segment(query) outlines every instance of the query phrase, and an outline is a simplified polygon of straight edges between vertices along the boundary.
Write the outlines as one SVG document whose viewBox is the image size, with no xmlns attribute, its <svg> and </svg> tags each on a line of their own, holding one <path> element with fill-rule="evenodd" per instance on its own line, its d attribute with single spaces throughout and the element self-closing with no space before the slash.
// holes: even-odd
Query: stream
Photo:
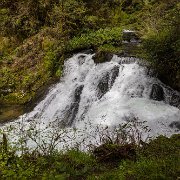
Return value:
<svg viewBox="0 0 180 180">
<path fill-rule="evenodd" d="M 54 85 L 46 96 L 32 111 L 21 116 L 12 122 L 7 123 L 3 128 L 7 128 L 11 127 L 11 140 L 14 141 L 18 139 L 20 135 L 25 134 L 30 147 L 34 147 L 37 143 L 35 143 L 32 137 L 39 136 L 39 144 L 44 138 L 49 139 L 48 133 L 53 133 L 60 137 L 59 147 L 74 146 L 78 144 L 98 144 L 100 137 L 99 133 L 103 133 L 101 128 L 111 131 L 118 126 L 129 122 L 132 120 L 138 122 L 143 122 L 144 126 L 150 130 L 143 132 L 143 128 L 141 128 L 142 139 L 145 139 L 149 136 L 157 136 L 161 134 L 169 136 L 175 133 L 179 133 L 180 125 L 180 93 L 172 89 L 164 84 L 154 75 L 153 71 L 146 67 L 140 59 L 133 57 L 119 57 L 115 54 L 111 60 L 112 61 L 96 64 L 93 59 L 94 54 L 78 53 L 64 63 L 64 72 L 63 76 L 58 83 Z M 28 138 L 28 134 L 32 129 L 31 138 Z M 33 134 L 35 129 L 39 131 Z"/>
</svg>

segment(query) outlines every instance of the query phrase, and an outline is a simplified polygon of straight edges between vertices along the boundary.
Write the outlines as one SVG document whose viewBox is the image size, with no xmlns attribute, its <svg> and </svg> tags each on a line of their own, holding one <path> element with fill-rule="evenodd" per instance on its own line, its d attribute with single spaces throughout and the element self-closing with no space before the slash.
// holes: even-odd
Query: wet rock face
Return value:
<svg viewBox="0 0 180 180">
<path fill-rule="evenodd" d="M 180 121 L 176 121 L 172 122 L 169 126 L 172 128 L 178 128 L 176 129 L 180 130 Z"/>
<path fill-rule="evenodd" d="M 87 56 L 84 55 L 82 55 L 78 57 L 79 62 L 78 60 L 80 66 L 81 65 L 85 62 L 85 57 Z"/>
<path fill-rule="evenodd" d="M 64 127 L 70 126 L 72 125 L 75 118 L 77 114 L 79 108 L 79 104 L 82 91 L 84 87 L 84 85 L 82 85 L 78 87 L 75 90 L 74 96 L 74 100 L 72 104 L 70 106 L 65 115 L 64 119 L 61 123 L 61 126 L 66 126 Z"/>
<path fill-rule="evenodd" d="M 98 96 L 99 100 L 105 93 L 106 95 L 107 90 L 108 92 L 109 86 L 108 84 L 109 80 L 109 74 L 107 73 L 99 82 L 98 87 L 97 85 L 98 91 Z"/>
<path fill-rule="evenodd" d="M 177 107 L 180 109 L 180 96 L 176 94 L 173 94 L 170 101 L 170 105 Z"/>
<path fill-rule="evenodd" d="M 169 104 L 169 105 L 174 106 L 180 109 L 180 94 L 177 92 L 173 90 L 172 89 L 165 86 L 162 86 L 166 89 L 163 89 L 161 85 L 155 84 L 153 84 L 152 87 L 150 95 L 150 99 L 152 99 L 158 101 L 164 101 Z"/>
<path fill-rule="evenodd" d="M 74 100 L 75 103 L 79 103 L 80 101 L 80 96 L 84 87 L 84 85 L 80 85 L 82 86 L 77 87 L 75 91 Z"/>
<path fill-rule="evenodd" d="M 158 84 L 154 84 L 153 83 L 152 88 L 150 95 L 150 99 L 152 99 L 158 101 L 163 101 L 164 99 L 164 92 L 163 88 L 159 85 Z"/>
<path fill-rule="evenodd" d="M 99 82 L 98 87 L 97 85 L 98 91 L 98 95 L 97 95 L 100 100 L 104 94 L 106 94 L 113 85 L 119 73 L 119 68 L 120 67 L 116 66 L 110 71 L 112 72 L 109 72 L 103 76 L 103 77 Z"/>
<path fill-rule="evenodd" d="M 93 49 L 87 49 L 80 52 L 86 54 L 90 54 L 94 53 L 94 50 Z"/>
<path fill-rule="evenodd" d="M 119 74 L 119 67 L 117 66 L 115 66 L 111 71 L 112 74 L 110 83 L 110 87 L 112 87 L 115 81 L 115 80 Z"/>
</svg>

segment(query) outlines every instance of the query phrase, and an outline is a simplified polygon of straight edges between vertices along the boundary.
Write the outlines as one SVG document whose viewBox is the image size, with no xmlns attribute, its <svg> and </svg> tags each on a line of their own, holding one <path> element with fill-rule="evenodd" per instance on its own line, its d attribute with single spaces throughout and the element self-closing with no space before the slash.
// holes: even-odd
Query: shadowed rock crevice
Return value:
<svg viewBox="0 0 180 180">
<path fill-rule="evenodd" d="M 133 160 L 135 160 L 136 156 L 136 154 L 135 145 L 133 144 L 118 145 L 112 144 L 102 144 L 102 145 L 96 148 L 95 149 L 93 152 L 94 155 L 99 162 L 110 162 L 108 161 L 114 162 L 118 162 L 122 160 L 128 159 Z"/>
<path fill-rule="evenodd" d="M 180 109 L 180 95 L 173 93 L 170 100 L 170 105 L 177 107 Z"/>
<path fill-rule="evenodd" d="M 109 74 L 108 73 L 100 80 L 97 89 L 98 87 L 98 97 L 99 99 L 107 92 L 109 87 L 108 84 L 109 78 Z"/>
<path fill-rule="evenodd" d="M 119 74 L 119 66 L 114 66 L 114 67 L 111 71 L 111 72 L 106 73 L 99 82 L 97 87 L 98 93 L 97 95 L 99 99 L 101 99 L 103 95 L 107 93 L 113 85 L 115 81 Z"/>
<path fill-rule="evenodd" d="M 164 92 L 163 88 L 159 85 L 158 84 L 154 84 L 153 83 L 152 88 L 150 95 L 150 99 L 152 99 L 158 101 L 163 101 L 164 99 Z"/>
<path fill-rule="evenodd" d="M 75 119 L 78 112 L 80 99 L 81 99 L 81 94 L 84 87 L 84 85 L 80 85 L 82 86 L 78 86 L 75 90 L 74 95 L 74 99 L 70 106 L 66 112 L 64 118 L 65 119 L 60 122 L 60 125 L 65 127 L 70 126 L 73 124 L 74 119 Z"/>
<path fill-rule="evenodd" d="M 172 106 L 176 107 L 180 109 L 180 94 L 178 92 L 174 91 L 170 88 L 166 87 L 167 86 L 157 84 L 153 84 L 152 87 L 150 95 L 150 99 L 152 99 L 158 101 L 163 101 L 167 103 Z"/>
</svg>

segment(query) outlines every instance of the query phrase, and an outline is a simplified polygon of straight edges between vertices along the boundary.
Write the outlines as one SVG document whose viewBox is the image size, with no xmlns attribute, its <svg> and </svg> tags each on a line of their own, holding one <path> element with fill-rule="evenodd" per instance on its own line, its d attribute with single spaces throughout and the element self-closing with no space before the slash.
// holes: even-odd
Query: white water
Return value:
<svg viewBox="0 0 180 180">
<path fill-rule="evenodd" d="M 152 136 L 156 136 L 162 134 L 169 136 L 174 133 L 178 133 L 178 129 L 174 128 L 170 128 L 170 124 L 175 121 L 180 121 L 180 110 L 173 106 L 169 105 L 170 100 L 172 97 L 172 92 L 178 94 L 167 87 L 156 78 L 148 75 L 148 69 L 139 65 L 138 60 L 134 58 L 121 58 L 114 56 L 110 62 L 99 64 L 95 64 L 93 60 L 93 55 L 81 54 L 77 54 L 65 62 L 65 69 L 63 78 L 50 90 L 45 99 L 36 106 L 33 111 L 20 117 L 15 121 L 8 124 L 8 125 L 15 126 L 14 134 L 19 133 L 18 124 L 23 121 L 23 132 L 29 128 L 30 128 L 30 124 L 35 122 L 39 129 L 44 129 L 50 124 L 54 126 L 49 127 L 50 132 L 56 127 L 63 127 L 71 140 L 70 144 L 72 145 L 76 142 L 81 142 L 84 138 L 88 139 L 87 142 L 93 141 L 91 142 L 99 141 L 95 138 L 98 125 L 113 127 L 127 122 L 127 119 L 135 117 L 140 121 L 146 121 L 145 125 L 146 125 L 152 130 L 148 133 Z M 163 88 L 165 97 L 164 101 L 157 101 L 150 99 L 150 96 L 153 84 L 159 84 Z M 104 84 L 108 84 L 106 90 L 102 94 L 101 89 Z M 112 68 L 115 68 L 117 78 L 113 77 Z M 81 130 L 81 133 L 74 133 L 73 129 Z M 98 84 L 104 79 L 100 86 Z M 107 73 L 109 78 L 106 81 Z M 76 89 L 78 95 L 75 96 Z M 76 88 L 81 87 L 79 91 Z M 147 133 L 142 135 L 147 136 Z"/>
</svg>

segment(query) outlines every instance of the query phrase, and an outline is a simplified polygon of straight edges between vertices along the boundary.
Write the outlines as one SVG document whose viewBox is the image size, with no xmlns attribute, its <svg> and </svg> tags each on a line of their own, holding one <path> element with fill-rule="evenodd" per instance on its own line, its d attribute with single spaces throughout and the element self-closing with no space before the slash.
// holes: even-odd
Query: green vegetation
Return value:
<svg viewBox="0 0 180 180">
<path fill-rule="evenodd" d="M 69 43 L 67 47 L 67 50 L 74 50 L 79 49 L 92 48 L 96 49 L 98 47 L 105 44 L 117 46 L 120 46 L 122 41 L 122 28 L 120 27 L 113 27 L 115 28 L 110 28 L 100 29 L 94 32 L 86 33 L 88 34 L 83 34 L 79 37 L 72 38 Z"/>
<path fill-rule="evenodd" d="M 149 60 L 153 66 L 157 71 L 161 80 L 170 85 L 178 90 L 180 89 L 180 60 L 179 56 L 180 52 L 179 46 L 180 47 L 179 25 L 180 13 L 180 3 L 174 0 L 170 3 L 162 2 L 161 5 L 158 5 L 158 2 L 154 4 L 153 8 L 152 13 L 147 16 L 149 16 L 147 22 L 145 26 L 146 33 L 144 33 L 144 37 L 143 46 L 145 50 L 146 54 L 145 58 Z"/>
<path fill-rule="evenodd" d="M 180 173 L 179 168 L 180 159 L 179 156 L 180 140 L 179 135 L 174 135 L 170 138 L 161 136 L 151 141 L 140 146 L 136 146 L 133 144 L 114 144 L 107 143 L 95 148 L 92 152 L 86 153 L 80 151 L 76 149 L 69 150 L 65 152 L 52 151 L 49 155 L 44 155 L 37 151 L 27 152 L 19 156 L 16 155 L 14 150 L 7 145 L 8 143 L 6 137 L 3 135 L 3 142 L 0 148 L 1 149 L 0 156 L 0 173 L 1 179 L 76 179 L 114 179 L 118 179 L 122 180 L 129 179 L 177 179 Z M 104 153 L 109 151 L 112 153 L 101 154 L 101 158 L 97 152 L 100 148 Z M 133 158 L 130 158 L 129 154 L 133 154 Z M 119 156 L 117 157 L 117 152 Z"/>
<path fill-rule="evenodd" d="M 33 99 L 37 96 L 39 87 L 40 89 L 49 82 L 53 81 L 61 76 L 62 72 L 63 63 L 65 59 L 75 52 L 90 48 L 102 54 L 105 52 L 121 54 L 123 48 L 122 43 L 122 31 L 124 28 L 137 30 L 139 35 L 143 41 L 142 46 L 144 50 L 143 56 L 148 60 L 157 71 L 161 80 L 169 84 L 173 87 L 179 90 L 179 35 L 178 30 L 180 6 L 178 0 L 173 0 L 170 2 L 163 0 L 154 1 L 150 0 L 101 0 L 97 1 L 93 0 L 90 2 L 86 0 L 69 0 L 57 1 L 48 0 L 44 1 L 40 0 L 17 0 L 13 1 L 5 0 L 1 0 L 0 3 L 0 93 L 0 104 L 25 104 Z M 136 54 L 140 51 L 135 50 Z"/>
<path fill-rule="evenodd" d="M 122 33 L 123 29 L 132 29 L 137 31 L 137 33 L 142 40 L 141 48 L 142 52 L 138 55 L 149 61 L 152 66 L 157 72 L 161 80 L 180 91 L 180 67 L 179 50 L 180 44 L 179 33 L 180 5 L 179 0 L 68 0 L 0 0 L 0 107 L 5 106 L 6 116 L 0 112 L 0 118 L 7 119 L 18 113 L 6 107 L 13 104 L 17 107 L 18 111 L 22 113 L 22 109 L 18 105 L 23 105 L 35 99 L 45 86 L 57 80 L 62 74 L 64 60 L 73 53 L 86 49 L 91 49 L 96 50 L 99 60 L 95 62 L 102 62 L 103 56 L 114 53 L 121 54 L 123 48 L 122 41 L 123 37 Z M 84 153 L 77 150 L 70 150 L 66 153 L 54 151 L 50 155 L 45 155 L 37 151 L 24 153 L 20 156 L 16 156 L 16 150 L 9 146 L 5 136 L 0 146 L 0 179 L 104 179 L 175 179 L 179 178 L 179 147 L 180 149 L 179 135 L 175 135 L 170 138 L 163 137 L 161 136 L 147 144 L 144 144 L 140 147 L 133 145 L 132 149 L 134 153 L 132 158 L 126 157 L 114 161 L 118 153 L 123 151 L 130 145 L 115 144 L 117 143 L 106 144 L 102 147 L 103 152 L 109 152 L 111 156 L 105 157 L 106 162 L 101 160 L 95 151 L 89 153 Z"/>
</svg>

